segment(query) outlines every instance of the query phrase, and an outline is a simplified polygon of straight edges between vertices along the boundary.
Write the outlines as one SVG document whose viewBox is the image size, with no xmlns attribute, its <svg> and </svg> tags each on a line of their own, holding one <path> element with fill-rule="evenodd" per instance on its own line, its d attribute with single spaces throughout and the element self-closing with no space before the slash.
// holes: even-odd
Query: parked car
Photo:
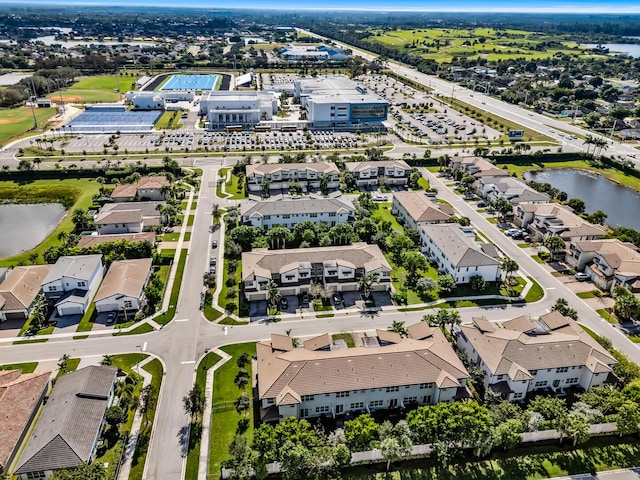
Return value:
<svg viewBox="0 0 640 480">
<path fill-rule="evenodd" d="M 106 325 L 110 325 L 114 324 L 116 320 L 116 316 L 115 312 L 111 312 L 107 315 L 106 324 Z"/>
<path fill-rule="evenodd" d="M 520 230 L 518 229 L 513 228 L 505 230 L 504 234 L 508 236 L 512 236 L 516 234 L 520 233 Z"/>
<path fill-rule="evenodd" d="M 215 256 L 211 256 L 213 257 L 210 257 L 210 263 L 208 264 L 215 266 L 217 263 L 217 258 Z"/>
<path fill-rule="evenodd" d="M 338 293 L 334 293 L 332 296 L 333 301 L 335 305 L 340 305 L 342 302 L 342 300 L 339 294 Z"/>
<path fill-rule="evenodd" d="M 310 300 L 310 297 L 308 293 L 304 293 L 302 296 L 302 303 L 305 304 L 309 304 Z"/>
<path fill-rule="evenodd" d="M 216 249 L 218 246 L 218 242 L 217 240 L 213 240 L 211 245 L 213 249 Z"/>
<path fill-rule="evenodd" d="M 216 267 L 217 266 L 213 265 L 211 266 L 210 267 L 210 274 L 215 274 L 216 272 Z"/>
<path fill-rule="evenodd" d="M 288 301 L 286 298 L 282 297 L 280 300 L 280 305 L 281 309 L 287 309 L 288 307 Z"/>
<path fill-rule="evenodd" d="M 589 279 L 589 277 L 586 273 L 580 272 L 579 272 L 575 274 L 575 279 L 578 281 L 585 281 Z"/>
</svg>

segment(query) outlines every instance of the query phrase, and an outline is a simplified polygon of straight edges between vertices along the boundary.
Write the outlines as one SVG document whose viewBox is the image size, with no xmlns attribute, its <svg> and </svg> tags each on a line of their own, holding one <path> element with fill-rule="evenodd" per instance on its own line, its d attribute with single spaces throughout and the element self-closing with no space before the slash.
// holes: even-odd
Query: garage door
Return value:
<svg viewBox="0 0 640 480">
<path fill-rule="evenodd" d="M 116 311 L 120 310 L 118 303 L 110 303 L 106 302 L 104 303 L 97 303 L 95 304 L 97 312 L 99 313 Z"/>
<path fill-rule="evenodd" d="M 82 305 L 68 303 L 70 304 L 64 304 L 57 306 L 58 316 L 73 315 L 83 315 L 83 309 Z"/>
<path fill-rule="evenodd" d="M 281 297 L 282 296 L 291 296 L 296 295 L 296 288 L 284 288 L 280 290 Z"/>
<path fill-rule="evenodd" d="M 351 284 L 343 284 L 341 290 L 342 291 L 346 292 L 349 291 L 357 291 L 357 285 Z"/>
<path fill-rule="evenodd" d="M 23 311 L 19 312 L 5 312 L 6 321 L 7 320 L 23 320 L 27 319 Z"/>
</svg>

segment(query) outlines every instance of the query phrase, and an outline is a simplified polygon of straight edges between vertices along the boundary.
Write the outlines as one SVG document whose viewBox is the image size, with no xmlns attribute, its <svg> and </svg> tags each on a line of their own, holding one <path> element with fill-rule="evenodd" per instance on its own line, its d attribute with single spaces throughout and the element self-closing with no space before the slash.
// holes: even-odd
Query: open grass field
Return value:
<svg viewBox="0 0 640 480">
<path fill-rule="evenodd" d="M 387 47 L 401 49 L 406 52 L 440 62 L 450 62 L 456 59 L 465 58 L 469 60 L 483 58 L 489 61 L 495 61 L 522 58 L 530 60 L 549 58 L 559 55 L 572 55 L 583 56 L 592 54 L 573 42 L 564 40 L 562 36 L 551 37 L 534 32 L 515 30 L 497 30 L 488 28 L 466 29 L 446 29 L 421 29 L 385 31 L 373 30 L 366 41 L 382 44 Z"/>
<path fill-rule="evenodd" d="M 114 102 L 120 99 L 118 91 L 123 92 L 131 90 L 135 81 L 134 77 L 113 76 L 100 76 L 83 78 L 67 89 L 52 93 L 49 97 L 55 102 L 59 102 L 61 95 L 64 102 L 73 103 L 93 103 Z"/>
<path fill-rule="evenodd" d="M 16 137 L 29 130 L 34 126 L 33 115 L 31 108 L 22 107 L 9 109 L 0 109 L 0 145 L 11 138 Z M 34 110 L 39 124 L 55 114 L 56 108 L 38 108 Z"/>
<path fill-rule="evenodd" d="M 118 89 L 122 92 L 125 92 L 132 89 L 135 79 L 134 77 L 112 76 L 98 76 L 94 77 L 87 77 L 80 80 L 70 87 L 71 90 L 101 90 L 114 91 Z"/>
<path fill-rule="evenodd" d="M 92 203 L 92 196 L 98 192 L 100 185 L 92 179 L 66 179 L 62 180 L 39 180 L 31 182 L 18 182 L 4 181 L 0 182 L 0 200 L 8 200 L 20 203 L 37 203 L 56 202 L 64 204 L 67 208 L 67 213 L 61 222 L 52 233 L 39 245 L 34 249 L 15 256 L 0 260 L 0 266 L 12 266 L 29 263 L 29 254 L 34 251 L 40 255 L 38 262 L 43 263 L 41 255 L 48 247 L 62 243 L 57 238 L 58 234 L 63 231 L 69 232 L 73 230 L 72 211 L 77 208 L 87 209 Z"/>
</svg>

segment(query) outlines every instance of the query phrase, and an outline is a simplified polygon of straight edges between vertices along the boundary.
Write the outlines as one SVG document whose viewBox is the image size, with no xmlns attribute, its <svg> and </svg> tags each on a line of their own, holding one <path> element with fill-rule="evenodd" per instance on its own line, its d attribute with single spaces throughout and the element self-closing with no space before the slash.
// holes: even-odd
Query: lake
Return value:
<svg viewBox="0 0 640 480">
<path fill-rule="evenodd" d="M 0 206 L 0 232 L 2 232 L 2 242 L 0 242 L 0 258 L 12 256 L 34 248 L 39 244 L 53 231 L 63 218 L 66 211 L 62 205 L 58 204 L 9 204 Z"/>
<path fill-rule="evenodd" d="M 606 223 L 614 227 L 623 226 L 635 229 L 640 231 L 640 194 L 634 190 L 615 183 L 602 176 L 593 173 L 572 169 L 549 169 L 541 171 L 526 172 L 524 176 L 525 180 L 532 180 L 542 183 L 547 183 L 567 193 L 568 198 L 579 198 L 585 202 L 586 212 L 592 213 L 600 209 L 607 214 Z"/>
<path fill-rule="evenodd" d="M 595 48 L 601 46 L 609 49 L 610 53 L 614 54 L 619 53 L 624 53 L 636 58 L 640 58 L 640 44 L 619 44 L 582 44 L 581 47 L 591 48 Z"/>
</svg>

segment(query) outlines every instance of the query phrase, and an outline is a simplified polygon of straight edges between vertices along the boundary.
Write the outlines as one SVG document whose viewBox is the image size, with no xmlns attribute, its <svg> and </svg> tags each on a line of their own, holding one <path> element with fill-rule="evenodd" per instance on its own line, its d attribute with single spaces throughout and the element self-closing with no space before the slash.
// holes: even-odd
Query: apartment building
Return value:
<svg viewBox="0 0 640 480">
<path fill-rule="evenodd" d="M 257 202 L 244 202 L 241 209 L 241 222 L 246 225 L 269 229 L 276 225 L 285 226 L 292 229 L 296 224 L 308 221 L 315 223 L 325 223 L 331 227 L 340 223 L 353 222 L 355 218 L 355 207 L 345 199 L 339 198 L 314 198 L 306 196 L 300 199 L 283 200 L 275 198 Z"/>
<path fill-rule="evenodd" d="M 321 188 L 321 180 L 327 180 L 326 187 L 330 190 L 338 190 L 340 183 L 340 173 L 337 167 L 334 163 L 326 162 L 316 162 L 312 163 L 278 164 L 259 164 L 247 165 L 246 170 L 247 185 L 250 192 L 262 192 L 266 182 L 270 191 L 279 190 L 289 190 L 289 184 L 293 182 L 300 183 L 303 188 L 312 189 L 317 189 Z"/>
<path fill-rule="evenodd" d="M 598 239 L 606 234 L 605 226 L 593 225 L 574 213 L 570 207 L 553 203 L 541 204 L 524 203 L 515 206 L 514 222 L 523 228 L 528 229 L 531 234 L 537 238 L 543 239 L 551 235 L 558 235 L 566 241 L 593 240 Z"/>
<path fill-rule="evenodd" d="M 451 221 L 454 211 L 450 205 L 438 203 L 434 197 L 428 197 L 423 191 L 402 191 L 393 193 L 392 208 L 392 213 L 403 225 L 417 229 L 424 225 L 445 223 Z"/>
<path fill-rule="evenodd" d="M 392 185 L 404 185 L 408 183 L 411 168 L 404 160 L 390 160 L 382 161 L 348 162 L 344 164 L 345 171 L 351 172 L 358 186 L 360 187 L 368 185 L 378 185 L 382 178 L 385 184 Z"/>
</svg>

